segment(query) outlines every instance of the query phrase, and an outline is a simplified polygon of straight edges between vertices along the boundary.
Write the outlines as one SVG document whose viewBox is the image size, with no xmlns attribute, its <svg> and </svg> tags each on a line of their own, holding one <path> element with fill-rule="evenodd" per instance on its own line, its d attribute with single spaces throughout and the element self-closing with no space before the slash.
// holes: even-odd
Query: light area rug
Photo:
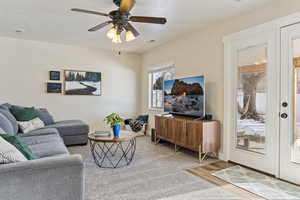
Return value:
<svg viewBox="0 0 300 200">
<path fill-rule="evenodd" d="M 221 161 L 217 161 L 206 165 L 201 165 L 193 168 L 189 168 L 185 170 L 188 171 L 188 172 L 202 179 L 204 179 L 217 186 L 225 193 L 223 194 L 234 194 L 234 198 L 233 196 L 232 199 L 238 199 L 257 200 L 265 200 L 265 198 L 263 198 L 239 187 L 229 183 L 217 177 L 212 175 L 212 172 L 218 171 L 235 165 Z"/>
<path fill-rule="evenodd" d="M 85 165 L 85 175 L 86 187 L 85 200 L 155 200 L 159 199 L 174 200 L 194 200 L 209 199 L 218 200 L 243 199 L 236 195 L 225 190 L 221 187 L 215 185 L 205 180 L 191 174 L 183 169 L 199 166 L 199 163 L 197 154 L 183 150 L 179 152 L 175 153 L 174 146 L 167 143 L 155 145 L 151 142 L 149 137 L 139 137 L 137 140 L 137 148 L 135 157 L 130 166 L 125 167 L 118 169 L 101 169 L 95 164 L 90 152 L 89 146 L 70 147 L 69 149 L 72 154 L 82 154 Z M 202 164 L 207 164 L 215 161 L 210 159 Z"/>
<path fill-rule="evenodd" d="M 163 198 L 160 200 L 260 200 L 259 198 L 249 197 L 247 197 L 242 194 L 233 194 L 236 192 L 228 192 L 232 189 L 230 185 L 228 185 L 226 186 L 216 187 L 208 189 L 196 191 L 180 195 L 174 196 L 167 198 Z"/>
<path fill-rule="evenodd" d="M 263 174 L 243 167 L 237 165 L 229 168 L 214 172 L 211 174 L 223 180 L 239 187 L 270 200 L 277 199 L 283 200 L 287 199 L 292 200 L 300 200 L 300 187 Z"/>
</svg>

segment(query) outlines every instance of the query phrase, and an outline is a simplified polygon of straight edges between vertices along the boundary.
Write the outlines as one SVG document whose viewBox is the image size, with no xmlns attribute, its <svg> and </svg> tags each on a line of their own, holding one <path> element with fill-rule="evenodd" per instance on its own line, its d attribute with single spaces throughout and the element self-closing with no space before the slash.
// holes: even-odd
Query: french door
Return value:
<svg viewBox="0 0 300 200">
<path fill-rule="evenodd" d="M 275 174 L 278 167 L 278 156 L 279 152 L 277 146 L 279 130 L 278 113 L 274 108 L 278 107 L 278 102 L 275 100 L 279 98 L 278 86 L 279 87 L 278 81 L 276 81 L 278 74 L 276 63 L 276 32 L 271 29 L 255 33 L 250 36 L 232 42 L 230 51 L 231 61 L 230 67 L 232 79 L 230 88 L 233 105 L 231 109 L 232 113 L 231 124 L 231 129 L 229 156 L 229 160 L 256 169 L 266 172 L 270 174 Z"/>
<path fill-rule="evenodd" d="M 225 103 L 224 132 L 226 136 L 226 153 L 228 152 L 226 159 L 276 176 L 277 177 L 300 185 L 300 23 L 286 23 L 280 20 L 276 23 L 272 22 L 240 33 L 234 34 L 224 39 L 225 47 Z"/>
<path fill-rule="evenodd" d="M 279 176 L 281 178 L 294 183 L 300 184 L 300 24 L 296 24 L 281 29 L 281 91 L 280 134 L 280 171 Z"/>
</svg>

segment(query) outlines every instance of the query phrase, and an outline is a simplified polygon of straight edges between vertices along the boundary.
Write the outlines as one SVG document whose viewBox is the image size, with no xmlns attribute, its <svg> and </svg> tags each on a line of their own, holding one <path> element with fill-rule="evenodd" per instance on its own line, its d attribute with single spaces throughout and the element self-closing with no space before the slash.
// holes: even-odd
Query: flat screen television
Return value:
<svg viewBox="0 0 300 200">
<path fill-rule="evenodd" d="M 182 115 L 201 118 L 205 116 L 205 76 L 198 76 L 196 77 L 185 78 L 173 80 L 168 80 L 164 81 L 164 111 L 176 115 Z"/>
</svg>

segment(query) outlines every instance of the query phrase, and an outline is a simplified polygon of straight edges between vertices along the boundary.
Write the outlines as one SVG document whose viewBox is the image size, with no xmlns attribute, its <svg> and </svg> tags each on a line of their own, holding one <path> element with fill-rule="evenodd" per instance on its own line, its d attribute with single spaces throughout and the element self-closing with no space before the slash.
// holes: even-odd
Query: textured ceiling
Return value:
<svg viewBox="0 0 300 200">
<path fill-rule="evenodd" d="M 87 30 L 92 27 L 107 20 L 105 17 L 80 13 L 71 12 L 69 8 L 79 8 L 105 12 L 107 13 L 112 10 L 117 9 L 111 0 L 21 0 L 2 0 L 0 3 L 0 36 L 58 43 L 113 50 L 118 50 L 141 53 L 151 48 L 159 45 L 184 33 L 201 28 L 206 25 L 222 20 L 259 7 L 273 0 L 168 0 L 137 0 L 136 5 L 132 11 L 132 15 L 139 15 L 159 17 L 166 17 L 168 21 L 167 25 L 158 25 L 133 23 L 136 28 L 140 31 L 141 35 L 137 40 L 128 43 L 114 44 L 105 37 L 106 33 L 110 27 L 109 26 L 97 32 L 90 33 Z M 146 42 L 150 40 L 157 40 L 153 43 Z M 16 33 L 16 30 L 22 30 L 22 33 Z"/>
</svg>

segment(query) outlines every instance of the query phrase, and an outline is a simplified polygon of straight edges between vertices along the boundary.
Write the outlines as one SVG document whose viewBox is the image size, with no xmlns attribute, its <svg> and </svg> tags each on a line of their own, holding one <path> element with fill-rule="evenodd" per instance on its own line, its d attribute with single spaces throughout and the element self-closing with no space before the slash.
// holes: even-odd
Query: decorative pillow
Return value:
<svg viewBox="0 0 300 200">
<path fill-rule="evenodd" d="M 144 121 L 138 120 L 132 120 L 129 122 L 130 128 L 131 126 L 132 131 L 137 132 L 141 131 L 142 130 L 145 123 Z"/>
<path fill-rule="evenodd" d="M 48 110 L 44 108 L 39 108 L 41 109 L 36 109 L 36 112 L 39 118 L 43 121 L 46 126 L 49 125 L 51 125 L 55 123 L 55 122 L 52 115 L 48 112 Z"/>
<path fill-rule="evenodd" d="M 149 115 L 142 115 L 138 116 L 139 117 L 135 120 L 139 120 L 145 122 L 143 123 L 148 123 L 149 117 Z"/>
<path fill-rule="evenodd" d="M 125 125 L 129 125 L 130 121 L 134 119 L 125 119 L 124 122 Z"/>
<path fill-rule="evenodd" d="M 29 121 L 38 117 L 38 116 L 35 109 L 34 108 L 34 107 L 29 108 L 25 108 L 24 106 L 24 108 L 17 106 L 11 106 L 10 111 L 13 114 L 17 121 L 21 122 L 25 121 Z"/>
<path fill-rule="evenodd" d="M 23 133 L 27 133 L 34 130 L 42 128 L 46 125 L 37 117 L 37 118 L 30 120 L 31 121 L 18 122 L 19 126 Z"/>
<path fill-rule="evenodd" d="M 18 131 L 18 126 L 17 122 L 15 118 L 11 113 L 9 110 L 3 109 L 0 108 L 0 125 L 3 130 L 10 134 L 15 135 Z"/>
<path fill-rule="evenodd" d="M 1 104 L 0 107 L 0 109 L 3 109 L 9 111 L 9 109 L 11 106 L 11 104 L 7 103 L 3 104 Z"/>
<path fill-rule="evenodd" d="M 0 126 L 0 133 L 5 133 L 5 132 Z"/>
<path fill-rule="evenodd" d="M 29 160 L 39 159 L 37 158 L 39 157 L 35 155 L 29 147 L 20 137 L 16 136 L 14 136 L 6 134 L 0 134 L 0 138 L 1 137 L 14 146 Z"/>
<path fill-rule="evenodd" d="M 14 129 L 11 123 L 7 117 L 1 113 L 1 108 L 0 111 L 0 127 L 3 131 L 0 133 L 13 133 L 14 131 Z"/>
<path fill-rule="evenodd" d="M 27 161 L 27 160 L 21 152 L 14 146 L 5 140 L 1 137 L 0 138 L 0 164 L 6 164 L 18 162 Z"/>
</svg>

